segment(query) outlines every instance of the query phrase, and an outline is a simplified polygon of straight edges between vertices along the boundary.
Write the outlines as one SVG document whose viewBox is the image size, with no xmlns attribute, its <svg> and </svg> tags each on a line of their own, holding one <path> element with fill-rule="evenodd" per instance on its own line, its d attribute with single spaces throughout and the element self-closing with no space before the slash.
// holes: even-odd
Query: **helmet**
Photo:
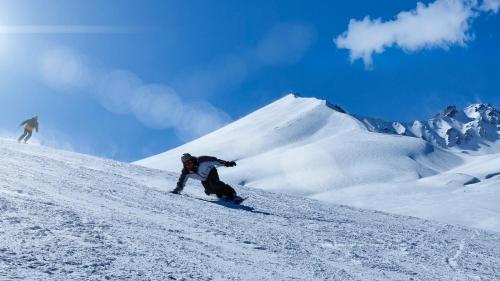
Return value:
<svg viewBox="0 0 500 281">
<path fill-rule="evenodd" d="M 188 153 L 184 153 L 181 157 L 181 160 L 183 164 L 190 160 L 193 160 L 194 157 Z"/>
<path fill-rule="evenodd" d="M 36 116 L 33 116 L 33 119 L 38 119 L 38 116 L 34 115 Z"/>
</svg>

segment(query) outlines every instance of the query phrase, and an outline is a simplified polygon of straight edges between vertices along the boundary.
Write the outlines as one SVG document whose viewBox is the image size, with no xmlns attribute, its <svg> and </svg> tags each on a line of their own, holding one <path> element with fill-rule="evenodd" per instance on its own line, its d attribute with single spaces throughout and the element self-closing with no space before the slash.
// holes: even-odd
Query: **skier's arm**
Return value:
<svg viewBox="0 0 500 281">
<path fill-rule="evenodd" d="M 26 124 L 30 119 L 24 121 L 18 126 L 22 126 Z"/>
<path fill-rule="evenodd" d="M 35 127 L 37 134 L 39 130 L 39 126 L 37 122 Z"/>
<path fill-rule="evenodd" d="M 225 167 L 233 167 L 237 165 L 235 161 L 225 161 L 224 164 Z"/>
<path fill-rule="evenodd" d="M 224 166 L 227 167 L 232 167 L 236 166 L 236 162 L 234 161 L 227 161 L 219 159 L 216 160 Z"/>
<path fill-rule="evenodd" d="M 188 170 L 184 168 L 178 180 L 176 187 L 172 192 L 172 193 L 176 193 L 176 194 L 180 193 L 183 189 L 188 178 L 188 174 L 189 174 Z"/>
<path fill-rule="evenodd" d="M 220 166 L 231 167 L 236 166 L 236 162 L 232 161 L 227 161 L 219 159 L 215 157 L 209 156 L 202 156 L 198 158 L 200 163 L 202 162 L 209 161 L 213 162 L 214 166 Z"/>
</svg>

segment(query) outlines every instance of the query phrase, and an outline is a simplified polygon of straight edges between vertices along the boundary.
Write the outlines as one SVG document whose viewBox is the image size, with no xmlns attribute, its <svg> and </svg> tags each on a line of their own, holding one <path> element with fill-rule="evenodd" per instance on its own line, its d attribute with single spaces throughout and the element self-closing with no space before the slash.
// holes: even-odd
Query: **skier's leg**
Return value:
<svg viewBox="0 0 500 281">
<path fill-rule="evenodd" d="M 25 143 L 30 139 L 32 135 L 32 131 L 27 130 L 27 135 L 24 140 Z"/>
<path fill-rule="evenodd" d="M 27 130 L 24 130 L 23 134 L 18 138 L 18 142 L 20 142 L 27 134 Z"/>
<path fill-rule="evenodd" d="M 229 185 L 221 181 L 220 180 L 221 189 L 220 187 L 221 193 L 219 197 L 222 198 L 232 200 L 236 197 L 236 191 Z"/>
<path fill-rule="evenodd" d="M 214 194 L 214 193 L 211 187 L 210 183 L 207 178 L 207 180 L 201 182 L 204 188 L 204 191 L 206 195 L 209 195 Z"/>
<path fill-rule="evenodd" d="M 217 172 L 215 168 L 211 170 L 205 181 L 202 181 L 202 184 L 205 189 L 205 194 L 209 195 L 214 194 L 216 194 L 217 183 L 219 180 Z"/>
<path fill-rule="evenodd" d="M 213 168 L 208 177 L 210 186 L 217 196 L 217 197 L 225 199 L 232 199 L 236 196 L 236 192 L 235 191 L 232 187 L 225 183 L 221 181 L 220 181 L 217 170 Z"/>
</svg>

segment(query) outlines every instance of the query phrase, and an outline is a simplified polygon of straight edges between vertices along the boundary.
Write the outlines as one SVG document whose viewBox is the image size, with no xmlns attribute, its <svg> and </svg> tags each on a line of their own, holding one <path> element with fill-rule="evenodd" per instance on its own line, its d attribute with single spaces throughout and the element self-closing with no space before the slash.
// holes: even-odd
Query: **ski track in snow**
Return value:
<svg viewBox="0 0 500 281">
<path fill-rule="evenodd" d="M 459 266 L 457 261 L 464 251 L 467 244 L 468 243 L 476 238 L 476 236 L 478 236 L 481 234 L 476 230 L 474 230 L 474 232 L 470 238 L 466 240 L 467 239 L 462 239 L 458 245 L 458 248 L 455 253 L 453 257 L 449 258 L 446 259 L 446 261 L 454 271 L 460 272 L 462 273 L 461 269 Z M 453 280 L 458 280 L 455 276 Z"/>
<path fill-rule="evenodd" d="M 186 197 L 168 193 L 177 182 L 177 174 L 31 145 L 21 145 L 11 141 L 0 140 L 0 238 L 0 280 L 500 280 L 500 255 L 499 234 L 402 216 L 323 203 L 313 200 L 238 186 L 237 191 L 250 198 L 241 206 L 229 205 L 205 196 L 199 183 L 190 181 L 185 189 Z"/>
</svg>

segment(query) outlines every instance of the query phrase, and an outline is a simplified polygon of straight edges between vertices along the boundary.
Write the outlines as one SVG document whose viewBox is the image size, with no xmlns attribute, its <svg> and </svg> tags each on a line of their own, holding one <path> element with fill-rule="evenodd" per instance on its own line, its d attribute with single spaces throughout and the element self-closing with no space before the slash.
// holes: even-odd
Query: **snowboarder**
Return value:
<svg viewBox="0 0 500 281">
<path fill-rule="evenodd" d="M 216 167 L 220 166 L 231 167 L 237 166 L 235 161 L 226 161 L 210 156 L 205 156 L 195 157 L 187 153 L 182 155 L 181 160 L 183 164 L 183 168 L 176 187 L 171 193 L 179 194 L 183 189 L 188 178 L 192 178 L 200 180 L 205 190 L 205 194 L 209 195 L 214 194 L 219 198 L 239 204 L 243 199 L 236 195 L 236 191 L 230 186 L 220 180 Z"/>
<path fill-rule="evenodd" d="M 22 126 L 24 125 L 24 131 L 22 135 L 18 138 L 18 142 L 22 142 L 20 141 L 24 139 L 24 143 L 28 143 L 26 142 L 31 138 L 33 130 L 35 129 L 38 134 L 39 127 L 38 122 L 38 118 L 39 117 L 35 116 L 30 119 L 26 120 L 19 125 Z"/>
</svg>

